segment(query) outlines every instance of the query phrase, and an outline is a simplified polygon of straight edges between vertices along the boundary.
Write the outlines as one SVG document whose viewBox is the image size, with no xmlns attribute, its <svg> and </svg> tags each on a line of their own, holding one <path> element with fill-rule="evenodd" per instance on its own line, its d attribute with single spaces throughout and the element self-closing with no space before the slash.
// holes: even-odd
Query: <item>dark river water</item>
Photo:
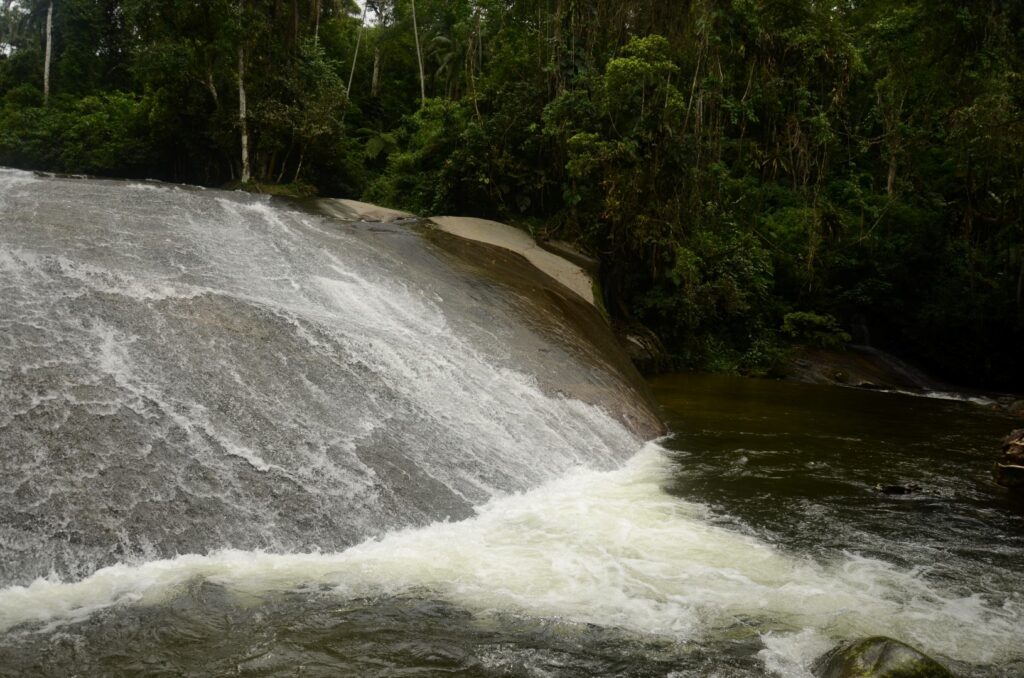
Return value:
<svg viewBox="0 0 1024 678">
<path fill-rule="evenodd" d="M 0 675 L 296 676 L 807 676 L 811 660 L 839 640 L 880 633 L 895 636 L 932 652 L 964 676 L 1023 676 L 1024 508 L 989 481 L 997 442 L 1015 422 L 975 404 L 902 395 L 711 376 L 685 375 L 660 379 L 652 383 L 675 434 L 661 445 L 647 445 L 622 471 L 580 471 L 529 493 L 494 500 L 469 520 L 403 532 L 338 553 L 283 556 L 234 551 L 101 571 L 81 585 L 24 590 L 24 600 L 40 605 L 75 596 L 88 613 L 69 612 L 63 620 L 16 625 L 0 646 Z M 915 486 L 907 495 L 885 495 L 875 485 Z"/>
</svg>

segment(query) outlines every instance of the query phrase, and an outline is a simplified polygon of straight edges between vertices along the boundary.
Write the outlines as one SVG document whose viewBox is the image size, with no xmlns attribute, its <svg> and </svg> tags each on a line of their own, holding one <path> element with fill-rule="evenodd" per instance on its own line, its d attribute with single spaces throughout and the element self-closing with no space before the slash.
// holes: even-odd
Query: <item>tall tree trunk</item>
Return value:
<svg viewBox="0 0 1024 678">
<path fill-rule="evenodd" d="M 244 47 L 239 44 L 238 51 L 238 74 L 239 96 L 239 118 L 241 134 L 241 162 L 242 170 L 241 181 L 247 184 L 251 179 L 249 149 L 249 139 L 247 123 L 247 112 L 246 95 L 244 83 L 245 71 L 245 60 Z"/>
<path fill-rule="evenodd" d="M 1018 317 L 1024 319 L 1024 253 L 1021 253 L 1022 258 L 1020 262 L 1017 286 L 1017 307 Z"/>
<path fill-rule="evenodd" d="M 291 41 L 293 46 L 297 49 L 299 41 L 300 25 L 300 13 L 298 5 L 298 0 L 292 0 L 292 32 Z"/>
<path fill-rule="evenodd" d="M 220 105 L 218 91 L 216 87 L 212 70 L 212 67 L 208 66 L 205 83 L 210 93 L 216 108 L 219 109 Z"/>
<path fill-rule="evenodd" d="M 50 81 L 52 54 L 52 31 L 53 9 L 53 0 L 50 0 L 47 13 L 46 30 L 46 41 L 44 67 L 44 104 L 48 104 L 50 92 Z"/>
<path fill-rule="evenodd" d="M 282 180 L 286 170 L 288 161 L 294 145 L 294 135 L 289 143 L 288 149 L 282 162 L 281 170 L 277 177 L 275 183 L 280 184 L 282 183 Z"/>
<path fill-rule="evenodd" d="M 346 94 L 350 95 L 354 77 L 361 41 L 365 26 L 365 20 L 367 9 L 369 2 L 364 2 L 359 31 L 357 37 L 357 42 L 355 48 L 347 87 Z"/>
<path fill-rule="evenodd" d="M 415 0 L 411 1 L 415 44 L 419 69 L 421 89 L 421 105 L 425 104 L 426 95 L 425 92 L 425 79 L 422 53 L 419 39 L 415 4 Z"/>
<path fill-rule="evenodd" d="M 478 103 L 478 98 L 475 83 L 475 76 L 476 52 L 480 28 L 479 13 L 475 17 L 476 21 L 475 30 L 476 34 L 470 36 L 469 44 L 467 50 L 465 67 L 470 94 L 477 118 L 480 119 L 481 115 Z"/>
<path fill-rule="evenodd" d="M 297 183 L 299 180 L 303 164 L 306 148 L 305 144 L 303 146 L 299 158 L 293 180 L 293 183 Z"/>
<path fill-rule="evenodd" d="M 375 46 L 374 51 L 373 71 L 371 83 L 371 97 L 376 98 L 379 94 L 381 58 L 379 46 Z"/>
</svg>

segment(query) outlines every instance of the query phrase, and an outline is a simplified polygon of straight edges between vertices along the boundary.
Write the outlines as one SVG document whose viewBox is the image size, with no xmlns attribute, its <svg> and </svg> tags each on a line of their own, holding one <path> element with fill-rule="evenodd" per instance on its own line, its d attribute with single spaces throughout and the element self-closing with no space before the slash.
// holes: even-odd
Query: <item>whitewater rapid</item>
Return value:
<svg viewBox="0 0 1024 678">
<path fill-rule="evenodd" d="M 880 634 L 901 638 L 936 654 L 972 664 L 990 664 L 1016 657 L 1023 611 L 1017 604 L 994 608 L 975 595 L 963 597 L 928 584 L 918 572 L 901 570 L 879 560 L 852 556 L 827 565 L 789 555 L 752 536 L 716 525 L 706 507 L 666 495 L 662 489 L 672 470 L 672 461 L 657 443 L 649 443 L 621 470 L 604 472 L 579 469 L 536 490 L 490 501 L 473 518 L 396 532 L 337 553 L 278 554 L 233 550 L 104 568 L 80 581 L 63 582 L 54 577 L 0 590 L 0 633 L 19 628 L 48 631 L 117 605 L 159 606 L 198 579 L 219 585 L 240 599 L 273 591 L 320 590 L 328 586 L 340 600 L 408 594 L 438 596 L 476 613 L 499 611 L 652 634 L 682 642 L 699 641 L 744 627 L 757 629 L 765 646 L 760 657 L 769 671 L 787 676 L 809 676 L 811 662 L 838 639 Z"/>
</svg>

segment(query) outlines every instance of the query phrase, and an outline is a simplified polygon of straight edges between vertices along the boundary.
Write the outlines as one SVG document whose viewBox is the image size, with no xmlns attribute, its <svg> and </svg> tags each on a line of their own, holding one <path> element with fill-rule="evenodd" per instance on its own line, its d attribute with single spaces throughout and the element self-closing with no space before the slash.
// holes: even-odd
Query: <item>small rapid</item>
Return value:
<svg viewBox="0 0 1024 678">
<path fill-rule="evenodd" d="M 762 540 L 714 524 L 706 507 L 674 498 L 663 491 L 674 465 L 659 444 L 650 443 L 619 471 L 577 470 L 536 490 L 489 501 L 470 519 L 399 531 L 336 553 L 277 554 L 232 550 L 105 568 L 78 582 L 45 579 L 0 591 L 0 632 L 19 628 L 48 633 L 114 606 L 161 607 L 199 580 L 218 586 L 239 600 L 258 599 L 269 592 L 328 590 L 338 602 L 408 595 L 440 598 L 478 615 L 498 610 L 531 618 L 549 618 L 669 639 L 675 643 L 702 642 L 722 634 L 757 636 L 765 646 L 758 655 L 768 670 L 787 676 L 809 676 L 810 663 L 837 639 L 882 634 L 907 640 L 938 655 L 976 666 L 1018 659 L 1023 609 L 1018 602 L 996 607 L 975 596 L 964 596 L 929 585 L 918 573 L 899 569 L 877 559 L 850 556 L 829 564 L 788 555 Z"/>
</svg>

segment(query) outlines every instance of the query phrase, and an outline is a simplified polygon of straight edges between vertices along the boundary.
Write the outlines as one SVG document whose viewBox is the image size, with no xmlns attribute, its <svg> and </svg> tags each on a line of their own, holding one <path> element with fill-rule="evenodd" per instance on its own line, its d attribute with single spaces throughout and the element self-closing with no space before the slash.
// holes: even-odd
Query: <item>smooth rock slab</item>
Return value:
<svg viewBox="0 0 1024 678">
<path fill-rule="evenodd" d="M 592 305 L 596 305 L 592 278 L 578 265 L 540 247 L 530 235 L 521 230 L 499 222 L 469 217 L 440 216 L 430 218 L 431 222 L 443 231 L 459 237 L 501 247 L 521 255 L 538 269 L 556 280 Z"/>
<path fill-rule="evenodd" d="M 392 223 L 399 220 L 416 218 L 414 214 L 359 201 L 346 199 L 334 199 L 324 198 L 316 201 L 317 207 L 330 216 L 345 221 L 356 221 L 386 223 Z"/>
</svg>

